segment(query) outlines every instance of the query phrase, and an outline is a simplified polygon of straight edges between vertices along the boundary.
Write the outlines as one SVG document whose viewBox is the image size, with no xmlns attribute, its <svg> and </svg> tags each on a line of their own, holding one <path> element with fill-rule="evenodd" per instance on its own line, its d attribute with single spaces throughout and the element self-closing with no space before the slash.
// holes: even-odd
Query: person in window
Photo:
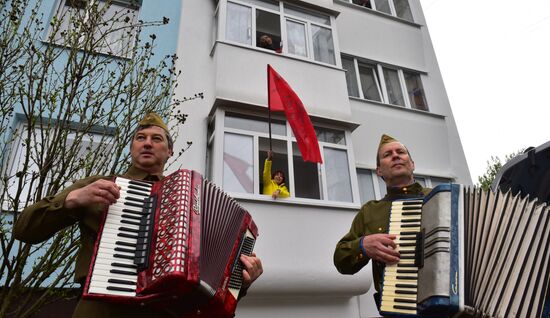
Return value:
<svg viewBox="0 0 550 318">
<path fill-rule="evenodd" d="M 78 252 L 75 268 L 75 281 L 83 286 L 88 272 L 103 212 L 107 206 L 115 203 L 122 194 L 119 188 L 112 180 L 114 176 L 92 176 L 79 181 L 54 196 L 49 196 L 24 209 L 17 219 L 14 229 L 14 237 L 26 243 L 39 243 L 51 238 L 56 232 L 68 226 L 78 223 L 80 230 L 80 248 Z M 130 146 L 131 164 L 128 170 L 122 177 L 138 180 L 158 181 L 162 179 L 165 164 L 173 152 L 173 142 L 166 125 L 157 114 L 152 113 L 147 115 L 139 122 Z M 173 317 L 172 313 L 146 306 L 80 299 L 72 317 Z M 244 266 L 243 277 L 244 281 L 239 298 L 245 295 L 248 288 L 263 272 L 261 260 L 253 253 L 250 257 L 242 255 L 240 259 Z"/>
<path fill-rule="evenodd" d="M 272 50 L 278 53 L 281 53 L 281 49 L 280 48 L 276 48 L 274 47 L 272 38 L 268 35 L 265 34 L 259 37 L 258 46 L 262 48 Z"/>
<path fill-rule="evenodd" d="M 359 5 L 362 6 L 372 9 L 372 8 L 370 0 L 354 0 L 354 3 Z"/>
<path fill-rule="evenodd" d="M 270 149 L 267 153 L 267 157 L 264 163 L 263 178 L 263 189 L 262 193 L 265 195 L 271 195 L 273 199 L 281 198 L 285 198 L 291 196 L 287 188 L 284 183 L 285 179 L 284 171 L 278 170 L 271 174 L 273 152 Z"/>
<path fill-rule="evenodd" d="M 377 166 L 376 173 L 385 181 L 387 188 L 387 195 L 381 200 L 372 200 L 364 204 L 353 220 L 349 232 L 337 243 L 333 257 L 334 265 L 341 274 L 353 274 L 362 269 L 372 258 L 372 263 L 375 290 L 380 293 L 381 288 L 381 279 L 385 264 L 396 264 L 400 258 L 400 253 L 396 250 L 395 235 L 388 234 L 389 214 L 392 201 L 405 198 L 421 198 L 429 193 L 431 189 L 423 187 L 414 180 L 413 173 L 415 166 L 408 150 L 402 143 L 387 135 L 383 135 L 379 144 L 376 160 Z M 379 306 L 379 294 L 375 294 L 375 301 Z"/>
</svg>

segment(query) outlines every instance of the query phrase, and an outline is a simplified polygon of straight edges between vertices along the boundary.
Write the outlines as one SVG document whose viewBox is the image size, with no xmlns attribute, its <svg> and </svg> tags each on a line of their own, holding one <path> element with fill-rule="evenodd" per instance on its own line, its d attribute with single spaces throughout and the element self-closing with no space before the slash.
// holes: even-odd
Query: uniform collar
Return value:
<svg viewBox="0 0 550 318">
<path fill-rule="evenodd" d="M 133 165 L 130 165 L 129 169 L 127 171 L 123 176 L 132 179 L 144 180 L 153 181 L 158 181 L 163 179 L 165 177 L 161 174 L 149 174 L 149 173 L 138 168 Z"/>
<path fill-rule="evenodd" d="M 412 197 L 423 196 L 423 187 L 417 182 L 416 182 L 412 184 L 404 187 L 387 187 L 387 193 L 384 199 L 389 200 L 405 197 Z"/>
</svg>

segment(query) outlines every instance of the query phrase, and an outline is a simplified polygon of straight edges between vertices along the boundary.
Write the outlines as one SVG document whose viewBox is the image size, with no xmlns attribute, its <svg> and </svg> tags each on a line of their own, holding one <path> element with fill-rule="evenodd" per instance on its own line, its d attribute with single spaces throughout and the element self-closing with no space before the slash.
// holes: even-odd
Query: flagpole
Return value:
<svg viewBox="0 0 550 318">
<path fill-rule="evenodd" d="M 272 143 L 271 124 L 271 120 L 270 101 L 270 77 L 269 70 L 270 66 L 268 63 L 267 68 L 267 81 L 268 101 L 268 117 L 269 137 L 269 150 L 272 151 Z"/>
</svg>

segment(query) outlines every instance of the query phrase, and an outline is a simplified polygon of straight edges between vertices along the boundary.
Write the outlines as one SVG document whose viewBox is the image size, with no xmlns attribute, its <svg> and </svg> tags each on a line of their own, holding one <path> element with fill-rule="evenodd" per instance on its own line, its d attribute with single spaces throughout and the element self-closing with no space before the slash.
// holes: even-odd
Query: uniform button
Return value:
<svg viewBox="0 0 550 318">
<path fill-rule="evenodd" d="M 380 227 L 378 229 L 379 232 L 382 232 L 383 229 Z"/>
</svg>

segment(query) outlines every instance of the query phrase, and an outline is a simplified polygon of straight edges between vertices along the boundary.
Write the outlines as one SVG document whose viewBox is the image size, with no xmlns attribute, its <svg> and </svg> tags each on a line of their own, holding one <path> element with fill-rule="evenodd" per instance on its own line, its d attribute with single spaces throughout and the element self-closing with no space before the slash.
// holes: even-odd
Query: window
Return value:
<svg viewBox="0 0 550 318">
<path fill-rule="evenodd" d="M 53 23 L 50 27 L 48 39 L 57 44 L 68 46 L 75 45 L 79 48 L 92 50 L 95 52 L 125 57 L 129 57 L 133 47 L 137 31 L 135 26 L 137 22 L 141 0 L 119 0 L 115 1 L 95 0 L 60 0 L 54 21 L 59 21 L 59 24 Z M 90 33 L 93 37 L 87 37 Z M 85 42 L 91 40 L 93 42 Z"/>
<path fill-rule="evenodd" d="M 349 149 L 347 133 L 343 130 L 326 127 L 315 127 L 324 162 L 323 165 L 303 161 L 297 143 L 287 122 L 283 120 L 272 119 L 272 142 L 271 147 L 273 151 L 272 173 L 280 169 L 285 175 L 285 183 L 290 192 L 291 198 L 309 199 L 342 202 L 354 202 L 350 170 L 352 166 L 348 153 Z M 225 191 L 239 193 L 261 195 L 263 190 L 262 178 L 264 163 L 269 148 L 268 121 L 264 117 L 245 115 L 228 112 L 222 113 L 217 116 L 224 116 L 223 125 L 223 172 L 219 175 L 222 179 L 221 184 Z"/>
<path fill-rule="evenodd" d="M 346 72 L 346 79 L 349 96 L 380 102 L 403 107 L 416 109 L 425 111 L 429 111 L 422 83 L 420 74 L 412 71 L 383 65 L 370 62 L 364 62 L 354 58 L 346 56 L 342 56 L 342 66 Z M 359 74 L 358 78 L 355 74 Z"/>
<path fill-rule="evenodd" d="M 22 176 L 23 187 L 19 199 L 20 204 L 17 204 L 21 209 L 25 202 L 33 199 L 38 185 L 36 184 L 40 166 L 37 161 L 44 160 L 43 154 L 36 152 L 41 149 L 47 149 L 50 142 L 48 137 L 49 133 L 46 129 L 35 128 L 31 135 L 29 148 L 24 135 L 20 133 L 13 142 L 10 143 L 11 147 L 4 175 L 10 177 L 7 181 L 7 192 L 2 203 L 2 210 L 8 211 L 12 211 L 15 204 L 12 200 L 17 196 L 19 178 L 16 176 L 23 170 L 27 156 L 27 149 L 30 149 L 28 168 L 26 174 Z M 76 158 L 64 167 L 69 168 L 74 172 L 73 179 L 83 177 L 84 168 L 84 164 L 81 165 L 78 159 L 84 158 L 101 147 L 102 153 L 109 153 L 110 146 L 112 143 L 112 137 L 103 135 L 90 133 L 83 136 L 82 134 L 78 135 L 74 132 L 68 132 L 66 139 L 67 144 L 64 146 L 65 152 L 72 152 L 71 147 L 77 138 L 80 148 L 73 152 Z M 20 132 L 26 133 L 28 129 L 26 124 L 20 124 L 18 130 Z M 48 175 L 42 188 L 46 189 L 50 183 L 52 177 Z M 10 199 L 6 200 L 8 196 Z"/>
<path fill-rule="evenodd" d="M 354 4 L 378 11 L 390 15 L 395 16 L 408 21 L 413 22 L 413 18 L 411 9 L 408 0 L 351 0 L 350 2 Z"/>
<path fill-rule="evenodd" d="M 363 204 L 371 200 L 378 200 L 384 197 L 387 192 L 386 185 L 382 178 L 377 175 L 375 170 L 367 169 L 357 169 L 357 173 L 358 179 L 361 204 Z M 438 185 L 452 182 L 452 179 L 448 178 L 421 176 L 415 176 L 415 181 L 422 185 L 424 187 L 433 188 Z"/>
<path fill-rule="evenodd" d="M 285 3 L 271 0 L 227 0 L 227 10 L 225 40 L 242 44 L 275 51 L 281 53 L 309 59 L 324 63 L 335 65 L 336 59 L 331 16 Z"/>
</svg>

